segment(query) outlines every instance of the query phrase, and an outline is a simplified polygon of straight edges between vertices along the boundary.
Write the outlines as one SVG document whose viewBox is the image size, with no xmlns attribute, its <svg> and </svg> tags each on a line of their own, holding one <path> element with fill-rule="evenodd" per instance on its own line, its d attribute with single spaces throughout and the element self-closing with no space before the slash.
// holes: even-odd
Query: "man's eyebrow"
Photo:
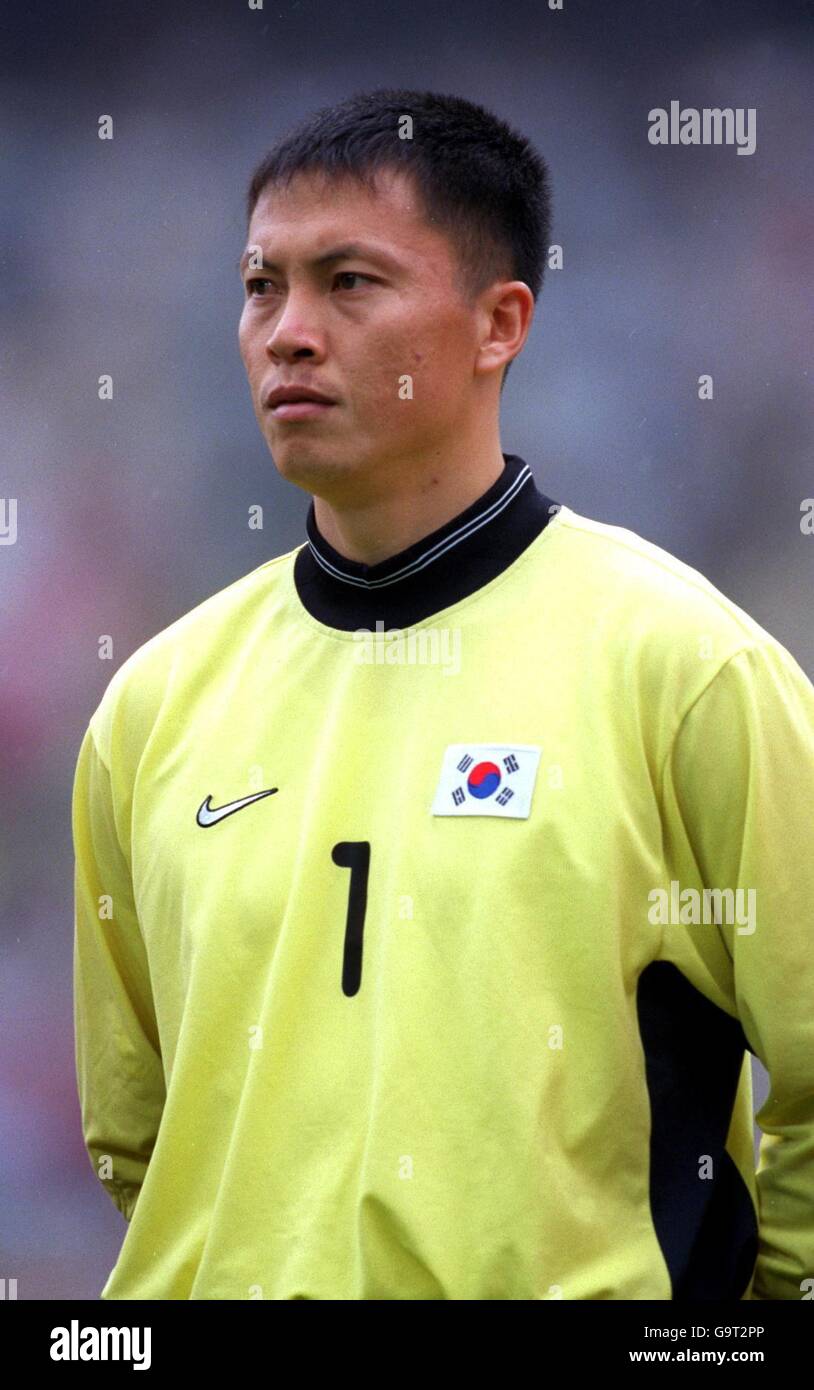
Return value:
<svg viewBox="0 0 814 1390">
<path fill-rule="evenodd" d="M 399 262 L 381 248 L 361 242 L 345 244 L 332 248 L 309 262 L 309 267 L 316 267 L 340 260 L 346 259 L 361 258 L 379 262 L 384 266 L 394 269 L 398 268 Z M 237 269 L 241 274 L 249 257 L 249 248 L 247 246 L 237 264 Z M 264 260 L 259 268 L 271 271 L 277 271 L 281 268 L 275 263 Z"/>
</svg>

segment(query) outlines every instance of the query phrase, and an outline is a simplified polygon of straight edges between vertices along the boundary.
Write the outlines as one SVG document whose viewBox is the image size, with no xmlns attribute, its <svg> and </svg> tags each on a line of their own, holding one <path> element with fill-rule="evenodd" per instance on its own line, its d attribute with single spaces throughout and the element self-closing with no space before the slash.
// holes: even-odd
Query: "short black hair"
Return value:
<svg viewBox="0 0 814 1390">
<path fill-rule="evenodd" d="M 330 177 L 351 176 L 372 190 L 377 170 L 392 169 L 411 174 L 428 222 L 447 234 L 458 255 L 461 292 L 471 301 L 497 278 L 518 279 L 527 284 L 536 302 L 541 288 L 551 228 L 550 179 L 546 163 L 529 141 L 485 108 L 459 96 L 418 90 L 384 88 L 352 95 L 338 104 L 321 108 L 277 142 L 252 173 L 247 196 L 247 225 L 262 191 L 269 185 L 285 187 L 298 173 L 319 172 Z M 411 119 L 410 138 L 403 138 L 406 117 Z"/>
</svg>

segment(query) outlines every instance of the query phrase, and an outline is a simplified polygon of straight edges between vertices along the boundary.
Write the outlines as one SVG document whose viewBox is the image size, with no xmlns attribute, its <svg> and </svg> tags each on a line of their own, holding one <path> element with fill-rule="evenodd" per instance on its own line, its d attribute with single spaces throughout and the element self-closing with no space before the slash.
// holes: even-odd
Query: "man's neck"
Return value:
<svg viewBox="0 0 814 1390">
<path fill-rule="evenodd" d="M 479 497 L 440 526 L 378 563 L 356 562 L 341 555 L 318 531 L 313 500 L 306 516 L 307 541 L 295 554 L 293 577 L 298 599 L 311 618 L 327 627 L 341 632 L 403 628 L 419 623 L 470 596 L 506 571 L 546 528 L 561 506 L 537 489 L 529 464 L 517 455 L 505 454 L 503 472 Z"/>
<path fill-rule="evenodd" d="M 314 517 L 320 534 L 342 556 L 359 563 L 375 565 L 399 553 L 439 528 L 470 506 L 491 487 L 504 471 L 505 463 L 498 438 L 492 450 L 474 450 L 458 468 L 445 459 L 439 466 L 428 465 L 400 477 L 401 486 L 348 506 L 314 496 Z"/>
</svg>

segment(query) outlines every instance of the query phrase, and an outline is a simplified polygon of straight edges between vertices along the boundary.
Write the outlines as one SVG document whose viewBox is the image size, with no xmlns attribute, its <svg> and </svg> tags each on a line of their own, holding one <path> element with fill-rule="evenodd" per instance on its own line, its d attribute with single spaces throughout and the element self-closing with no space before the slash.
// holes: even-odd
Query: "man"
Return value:
<svg viewBox="0 0 814 1390">
<path fill-rule="evenodd" d="M 258 422 L 281 475 L 311 495 L 305 543 L 215 594 L 136 651 L 113 677 L 83 739 L 75 782 L 77 1071 L 86 1144 L 99 1177 L 130 1224 L 104 1299 L 802 1299 L 814 1279 L 814 855 L 814 689 L 787 650 L 697 572 L 630 531 L 581 516 L 538 491 L 527 462 L 500 449 L 500 386 L 529 333 L 550 228 L 546 166 L 525 141 L 480 107 L 435 93 L 378 91 L 319 113 L 270 152 L 251 181 L 240 343 Z M 767 1066 L 772 1089 L 758 1117 L 765 1134 L 755 1176 L 750 1051 Z"/>
</svg>

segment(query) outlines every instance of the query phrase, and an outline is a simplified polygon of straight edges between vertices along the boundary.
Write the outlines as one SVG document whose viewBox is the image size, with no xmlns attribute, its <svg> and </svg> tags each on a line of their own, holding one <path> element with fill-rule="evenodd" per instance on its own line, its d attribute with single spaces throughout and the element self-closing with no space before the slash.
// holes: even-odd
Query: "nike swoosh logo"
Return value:
<svg viewBox="0 0 814 1390">
<path fill-rule="evenodd" d="M 211 794 L 207 796 L 197 812 L 196 820 L 198 825 L 205 828 L 214 824 L 249 804 L 277 792 L 278 788 L 272 788 L 240 799 L 216 808 L 211 807 Z"/>
</svg>

